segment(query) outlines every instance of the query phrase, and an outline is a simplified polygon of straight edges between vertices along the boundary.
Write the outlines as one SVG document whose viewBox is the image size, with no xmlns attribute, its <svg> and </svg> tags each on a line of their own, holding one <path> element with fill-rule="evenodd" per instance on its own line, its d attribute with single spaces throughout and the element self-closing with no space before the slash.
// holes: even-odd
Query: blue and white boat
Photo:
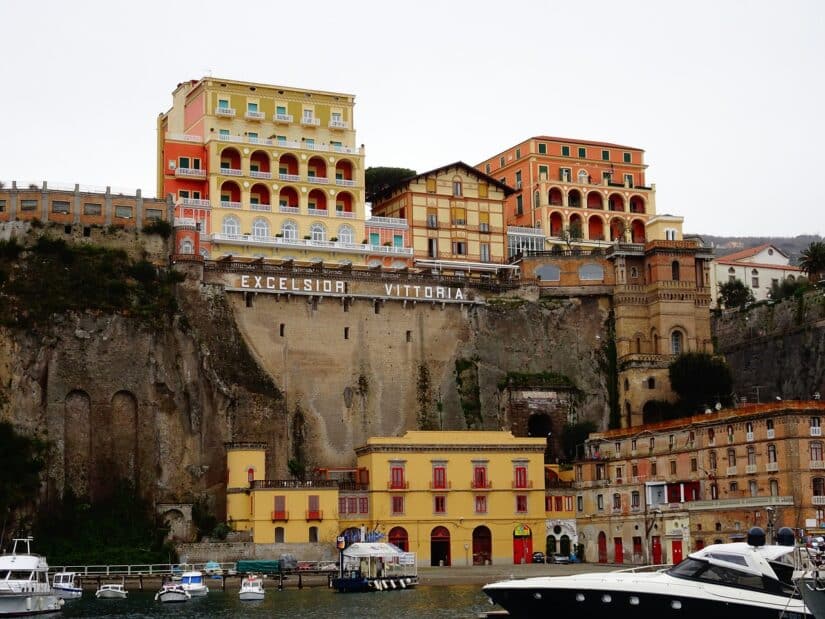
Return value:
<svg viewBox="0 0 825 619">
<path fill-rule="evenodd" d="M 198 597 L 207 595 L 209 590 L 204 581 L 204 578 L 202 572 L 196 570 L 194 571 L 187 571 L 182 573 L 179 583 L 186 592 L 192 597 Z"/>
<path fill-rule="evenodd" d="M 74 572 L 58 572 L 53 575 L 52 586 L 56 595 L 63 599 L 73 599 L 80 598 L 83 592 L 79 582 L 79 575 Z"/>
</svg>

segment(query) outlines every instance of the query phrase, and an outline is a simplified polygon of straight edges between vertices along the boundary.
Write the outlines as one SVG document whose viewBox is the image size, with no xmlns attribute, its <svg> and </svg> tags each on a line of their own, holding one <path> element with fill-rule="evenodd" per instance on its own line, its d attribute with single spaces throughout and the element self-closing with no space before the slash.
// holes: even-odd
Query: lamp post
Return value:
<svg viewBox="0 0 825 619">
<path fill-rule="evenodd" d="M 464 543 L 465 555 L 465 566 L 469 566 L 469 552 L 468 554 L 469 549 L 469 545 L 468 543 Z"/>
</svg>

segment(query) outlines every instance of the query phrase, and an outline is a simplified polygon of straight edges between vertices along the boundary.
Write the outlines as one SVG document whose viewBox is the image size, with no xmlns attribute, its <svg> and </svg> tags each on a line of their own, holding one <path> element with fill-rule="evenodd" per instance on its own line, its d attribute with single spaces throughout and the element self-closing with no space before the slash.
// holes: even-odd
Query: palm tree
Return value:
<svg viewBox="0 0 825 619">
<path fill-rule="evenodd" d="M 799 263 L 800 268 L 807 274 L 809 279 L 813 284 L 825 278 L 825 242 L 819 241 L 811 243 L 808 247 L 801 251 Z"/>
</svg>

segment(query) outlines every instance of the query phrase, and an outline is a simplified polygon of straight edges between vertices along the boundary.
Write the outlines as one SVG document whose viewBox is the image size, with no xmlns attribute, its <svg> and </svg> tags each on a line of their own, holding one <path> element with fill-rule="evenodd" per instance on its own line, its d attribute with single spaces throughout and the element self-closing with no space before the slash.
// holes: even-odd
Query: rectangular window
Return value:
<svg viewBox="0 0 825 619">
<path fill-rule="evenodd" d="M 527 466 L 516 466 L 514 469 L 514 488 L 528 488 L 527 470 Z"/>
<path fill-rule="evenodd" d="M 27 199 L 23 199 L 25 200 L 21 200 L 21 211 L 32 211 L 36 210 L 37 206 L 37 200 Z"/>
<path fill-rule="evenodd" d="M 480 496 L 475 496 L 475 512 L 480 514 L 487 513 L 487 497 L 482 495 Z"/>
<path fill-rule="evenodd" d="M 695 458 L 691 458 L 691 472 L 697 472 L 698 470 L 698 460 Z"/>
<path fill-rule="evenodd" d="M 583 497 L 581 496 L 577 496 L 577 511 L 582 513 L 583 509 Z"/>
<path fill-rule="evenodd" d="M 452 195 L 456 197 L 460 197 L 463 195 L 462 192 L 462 183 L 460 180 L 456 180 L 452 182 L 453 191 Z"/>
<path fill-rule="evenodd" d="M 614 493 L 613 498 L 613 509 L 616 510 L 620 510 L 621 508 L 621 495 L 618 493 Z"/>
<path fill-rule="evenodd" d="M 572 174 L 571 169 L 567 168 L 560 168 L 560 180 L 564 182 L 571 182 Z"/>
<path fill-rule="evenodd" d="M 132 214 L 133 212 L 131 207 L 127 206 L 115 206 L 115 216 L 119 218 L 132 218 Z"/>
<path fill-rule="evenodd" d="M 562 156 L 570 156 L 570 147 L 566 145 L 561 146 L 561 152 Z"/>
<path fill-rule="evenodd" d="M 357 498 L 355 497 L 348 497 L 347 500 L 347 509 L 348 513 L 356 513 L 357 505 Z"/>
<path fill-rule="evenodd" d="M 102 212 L 102 208 L 101 204 L 85 203 L 83 206 L 83 214 L 91 216 L 99 216 Z"/>
<path fill-rule="evenodd" d="M 485 173 L 489 175 L 491 172 L 491 166 L 488 162 L 485 166 Z"/>
<path fill-rule="evenodd" d="M 638 491 L 632 491 L 631 496 L 631 508 L 639 508 L 640 506 L 640 492 Z"/>
<path fill-rule="evenodd" d="M 435 193 L 436 191 L 436 179 L 434 178 L 427 178 L 426 181 L 426 191 L 429 193 Z"/>
<path fill-rule="evenodd" d="M 219 132 L 219 137 L 223 137 L 228 136 L 230 135 L 230 131 L 227 129 L 220 129 Z"/>
<path fill-rule="evenodd" d="M 485 262 L 490 262 L 490 247 L 489 243 L 480 243 L 480 261 Z"/>
<path fill-rule="evenodd" d="M 52 212 L 57 213 L 68 214 L 70 209 L 69 201 L 52 201 Z"/>
<path fill-rule="evenodd" d="M 600 495 L 597 495 L 597 510 L 599 511 L 603 511 L 604 509 L 604 498 L 602 494 L 598 494 Z"/>
<path fill-rule="evenodd" d="M 466 225 L 466 209 L 464 208 L 453 207 L 451 210 L 452 221 L 452 225 Z"/>
<path fill-rule="evenodd" d="M 393 247 L 403 247 L 403 235 L 394 235 L 393 238 Z"/>
<path fill-rule="evenodd" d="M 539 143 L 538 146 L 538 150 L 539 154 L 547 154 L 547 145 L 544 143 Z"/>
<path fill-rule="evenodd" d="M 358 509 L 360 514 L 367 514 L 369 510 L 369 502 L 368 497 L 358 497 Z"/>
<path fill-rule="evenodd" d="M 404 476 L 404 467 L 395 465 L 391 466 L 390 473 L 390 487 L 394 489 L 401 489 L 406 487 Z"/>
<path fill-rule="evenodd" d="M 391 510 L 393 515 L 399 515 L 404 513 L 404 496 L 391 496 Z"/>
<path fill-rule="evenodd" d="M 218 108 L 223 109 L 229 109 L 229 100 L 225 99 L 219 99 L 218 102 Z"/>
<path fill-rule="evenodd" d="M 428 257 L 438 257 L 438 239 L 432 238 L 427 238 L 428 248 Z"/>
<path fill-rule="evenodd" d="M 257 140 L 258 138 L 258 133 L 256 132 L 247 132 L 247 137 L 252 140 Z"/>
<path fill-rule="evenodd" d="M 578 147 L 578 157 L 583 159 L 586 158 L 586 148 L 584 147 Z"/>
<path fill-rule="evenodd" d="M 517 189 L 521 189 L 522 187 L 522 176 L 521 171 L 516 171 L 515 176 L 515 188 Z"/>
<path fill-rule="evenodd" d="M 516 495 L 516 513 L 526 513 L 528 510 L 527 495 Z"/>
<path fill-rule="evenodd" d="M 558 511 L 562 511 L 562 498 L 561 496 L 557 496 L 555 497 L 554 498 L 555 510 Z"/>
<path fill-rule="evenodd" d="M 523 200 L 522 195 L 518 195 L 517 197 L 516 195 L 516 214 L 518 215 L 522 215 L 523 213 Z"/>
<path fill-rule="evenodd" d="M 651 476 L 656 476 L 658 475 L 657 468 L 657 463 L 655 460 L 651 462 Z"/>
<path fill-rule="evenodd" d="M 505 157 L 503 156 L 502 155 L 499 159 L 499 165 L 500 167 L 504 167 L 505 165 Z"/>
<path fill-rule="evenodd" d="M 623 162 L 626 163 L 631 163 L 632 161 L 631 153 L 629 152 L 624 152 L 623 155 Z"/>
<path fill-rule="evenodd" d="M 0 212 L 5 212 L 6 206 L 6 200 L 0 200 Z"/>
<path fill-rule="evenodd" d="M 436 495 L 434 498 L 434 513 L 438 514 L 442 514 L 446 513 L 446 496 L 442 495 Z"/>
<path fill-rule="evenodd" d="M 347 513 L 347 499 L 344 497 L 339 497 L 338 502 L 338 506 L 339 516 L 344 515 Z"/>
<path fill-rule="evenodd" d="M 602 160 L 607 161 L 611 160 L 610 159 L 610 151 L 608 150 L 602 150 Z"/>
<path fill-rule="evenodd" d="M 160 220 L 162 217 L 162 211 L 159 209 L 146 209 L 145 215 L 147 220 Z"/>
<path fill-rule="evenodd" d="M 626 187 L 630 187 L 630 188 L 634 187 L 634 183 L 633 176 L 632 174 L 625 174 L 624 177 L 624 183 Z"/>
<path fill-rule="evenodd" d="M 672 475 L 676 475 L 677 464 L 675 460 L 670 462 L 670 474 Z"/>
<path fill-rule="evenodd" d="M 256 113 L 258 112 L 258 103 L 252 102 L 248 102 L 247 105 L 247 112 Z"/>
<path fill-rule="evenodd" d="M 549 170 L 548 166 L 544 165 L 540 165 L 539 168 L 539 179 L 542 180 L 548 180 L 549 176 Z"/>
<path fill-rule="evenodd" d="M 565 511 L 572 512 L 573 508 L 573 497 L 571 496 L 565 496 L 564 499 L 564 505 Z"/>
<path fill-rule="evenodd" d="M 314 146 L 315 142 L 314 138 L 305 138 L 304 143 L 307 148 L 311 148 Z"/>
<path fill-rule="evenodd" d="M 517 160 L 520 159 L 521 155 L 521 152 L 519 148 L 518 147 L 515 151 L 515 157 Z"/>
<path fill-rule="evenodd" d="M 279 115 L 287 115 L 286 106 L 283 106 L 279 105 L 280 106 L 276 106 L 276 114 Z"/>
<path fill-rule="evenodd" d="M 375 232 L 371 232 L 369 236 L 370 241 L 370 245 L 377 246 L 381 245 L 380 244 L 380 234 Z"/>
<path fill-rule="evenodd" d="M 479 465 L 473 467 L 473 484 L 472 484 L 474 488 L 488 488 L 487 479 L 487 470 L 486 466 Z"/>
<path fill-rule="evenodd" d="M 452 244 L 452 253 L 456 255 L 467 255 L 467 246 L 466 242 L 462 241 L 454 241 Z"/>
<path fill-rule="evenodd" d="M 433 474 L 433 489 L 446 489 L 447 485 L 446 478 L 446 470 L 444 466 L 434 466 L 432 470 Z"/>
<path fill-rule="evenodd" d="M 548 512 L 552 512 L 553 510 L 553 503 L 552 501 L 553 497 L 551 496 L 545 496 L 545 511 Z"/>
</svg>

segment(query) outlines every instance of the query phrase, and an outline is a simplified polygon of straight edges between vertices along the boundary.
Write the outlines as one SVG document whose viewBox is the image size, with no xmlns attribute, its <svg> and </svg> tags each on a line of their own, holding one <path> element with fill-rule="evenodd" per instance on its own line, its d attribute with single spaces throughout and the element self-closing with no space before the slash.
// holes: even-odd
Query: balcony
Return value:
<svg viewBox="0 0 825 619">
<path fill-rule="evenodd" d="M 767 463 L 766 464 L 766 471 L 769 472 L 775 472 L 779 470 L 778 462 L 769 462 Z"/>
<path fill-rule="evenodd" d="M 288 124 L 293 122 L 293 115 L 289 114 L 283 114 L 277 113 L 273 115 L 273 122 L 280 124 Z"/>
<path fill-rule="evenodd" d="M 203 143 L 203 138 L 198 135 L 194 135 L 178 133 L 166 133 L 166 140 L 181 141 L 196 143 Z"/>
<path fill-rule="evenodd" d="M 354 180 L 346 179 L 340 179 L 336 178 L 335 180 L 335 184 L 339 186 L 353 187 L 357 184 Z"/>
<path fill-rule="evenodd" d="M 749 442 L 753 442 L 754 440 L 754 433 L 752 432 L 747 432 L 746 435 L 746 441 Z"/>
<path fill-rule="evenodd" d="M 273 522 L 280 521 L 288 521 L 289 517 L 289 511 L 273 511 L 271 515 L 271 519 Z"/>
<path fill-rule="evenodd" d="M 356 214 L 352 211 L 336 210 L 335 212 L 335 216 L 341 218 L 354 218 Z"/>
<path fill-rule="evenodd" d="M 735 466 L 728 466 L 726 470 L 726 475 L 729 476 L 733 476 L 737 474 L 737 467 Z"/>
<path fill-rule="evenodd" d="M 246 246 L 273 247 L 281 246 L 285 247 L 309 249 L 320 249 L 344 253 L 363 254 L 383 254 L 403 256 L 413 256 L 413 248 L 350 243 L 345 242 L 263 236 L 255 236 L 247 234 L 236 234 L 214 233 L 211 238 L 214 243 L 234 244 Z M 229 202 L 221 202 L 221 206 L 225 208 L 241 208 L 241 203 Z M 282 209 L 291 207 L 278 207 Z"/>
<path fill-rule="evenodd" d="M 721 511 L 726 509 L 747 508 L 774 506 L 794 506 L 794 497 L 790 496 L 758 496 L 756 497 L 748 497 L 728 499 L 705 500 L 699 501 L 690 501 L 683 504 L 686 511 Z M 825 505 L 825 496 L 822 496 L 823 502 Z"/>
<path fill-rule="evenodd" d="M 307 116 L 301 118 L 301 125 L 306 126 L 312 127 L 316 127 L 320 126 L 320 119 L 311 117 L 305 117 Z"/>
<path fill-rule="evenodd" d="M 248 110 L 245 115 L 246 120 L 261 121 L 265 119 L 265 115 L 263 112 L 255 111 L 250 111 Z"/>
<path fill-rule="evenodd" d="M 179 167 L 175 169 L 175 177 L 198 178 L 206 178 L 206 171 L 202 169 L 188 168 L 181 168 Z"/>
<path fill-rule="evenodd" d="M 272 172 L 266 172 L 254 170 L 250 170 L 249 176 L 253 178 L 269 180 L 272 179 Z"/>
<path fill-rule="evenodd" d="M 306 521 L 323 521 L 323 510 L 306 510 Z"/>
<path fill-rule="evenodd" d="M 382 227 L 399 228 L 407 229 L 408 225 L 406 219 L 401 218 L 372 216 L 372 217 L 366 220 L 365 224 L 368 226 Z"/>
<path fill-rule="evenodd" d="M 251 144 L 263 145 L 268 146 L 272 146 L 276 143 L 272 139 L 256 137 L 248 136 L 247 141 Z"/>
<path fill-rule="evenodd" d="M 242 176 L 244 172 L 240 169 L 230 168 L 223 168 L 223 167 L 219 169 L 221 174 L 227 176 Z"/>
<path fill-rule="evenodd" d="M 755 474 L 757 471 L 757 465 L 755 464 L 749 464 L 747 465 L 746 466 L 746 474 Z"/>
<path fill-rule="evenodd" d="M 218 135 L 217 139 L 221 141 L 227 142 L 238 143 L 244 143 L 245 140 L 243 136 L 239 136 L 231 135 L 227 133 L 222 133 Z"/>
<path fill-rule="evenodd" d="M 492 483 L 488 480 L 471 480 L 471 488 L 475 489 L 488 490 L 492 488 Z"/>
<path fill-rule="evenodd" d="M 825 469 L 825 461 L 821 460 L 811 460 L 810 463 L 810 469 L 814 470 L 814 469 L 818 470 Z"/>
<path fill-rule="evenodd" d="M 344 130 L 349 128 L 349 123 L 345 121 L 339 120 L 330 120 L 328 126 L 329 129 L 333 129 Z"/>
<path fill-rule="evenodd" d="M 314 176 L 310 175 L 307 180 L 311 183 L 318 184 L 329 184 L 329 179 L 326 177 L 318 176 Z"/>
<path fill-rule="evenodd" d="M 314 216 L 324 217 L 328 216 L 328 209 L 321 209 L 309 207 L 307 210 L 309 215 Z"/>
<path fill-rule="evenodd" d="M 300 182 L 301 177 L 298 175 L 279 173 L 278 177 L 280 181 L 293 182 Z"/>
<path fill-rule="evenodd" d="M 404 480 L 392 480 L 387 482 L 387 488 L 391 490 L 396 490 L 409 489 L 409 482 Z"/>
<path fill-rule="evenodd" d="M 268 204 L 261 204 L 251 203 L 251 210 L 253 211 L 272 212 L 272 205 Z"/>
<path fill-rule="evenodd" d="M 766 433 L 767 439 L 774 439 L 775 437 L 775 430 L 773 429 L 768 429 Z"/>
<path fill-rule="evenodd" d="M 825 505 L 825 496 L 813 496 L 812 499 L 812 504 L 815 505 Z"/>
<path fill-rule="evenodd" d="M 278 209 L 280 213 L 293 214 L 300 214 L 300 207 L 295 206 L 279 205 L 279 209 Z"/>
<path fill-rule="evenodd" d="M 451 481 L 430 481 L 429 485 L 430 489 L 440 490 L 451 489 Z"/>
<path fill-rule="evenodd" d="M 512 489 L 529 489 L 533 488 L 533 480 L 517 480 L 512 482 Z"/>
<path fill-rule="evenodd" d="M 223 208 L 240 209 L 242 208 L 242 204 L 241 202 L 229 201 L 224 201 L 222 200 L 219 205 Z"/>
<path fill-rule="evenodd" d="M 211 204 L 210 200 L 203 199 L 187 198 L 180 199 L 180 204 L 183 206 L 187 206 L 205 208 L 211 208 Z"/>
<path fill-rule="evenodd" d="M 225 107 L 215 107 L 215 115 L 222 117 L 227 117 L 231 118 L 236 116 L 236 110 L 233 108 Z"/>
<path fill-rule="evenodd" d="M 810 428 L 810 436 L 817 436 L 817 437 L 822 435 L 821 426 L 813 426 L 811 427 Z"/>
</svg>

